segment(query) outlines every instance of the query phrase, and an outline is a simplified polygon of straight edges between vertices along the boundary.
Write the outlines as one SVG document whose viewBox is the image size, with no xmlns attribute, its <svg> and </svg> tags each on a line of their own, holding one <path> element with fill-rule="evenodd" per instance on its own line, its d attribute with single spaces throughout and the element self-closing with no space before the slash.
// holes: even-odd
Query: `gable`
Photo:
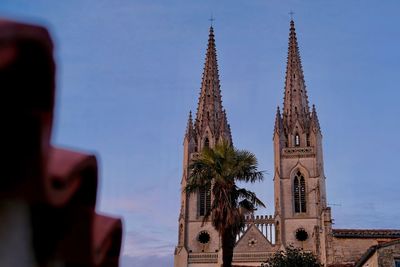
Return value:
<svg viewBox="0 0 400 267">
<path fill-rule="evenodd" d="M 234 253 L 249 252 L 267 252 L 271 251 L 271 252 L 276 250 L 273 245 L 272 245 L 258 228 L 253 224 L 251 224 L 251 225 L 245 232 L 239 240 L 238 240 L 234 249 Z"/>
</svg>

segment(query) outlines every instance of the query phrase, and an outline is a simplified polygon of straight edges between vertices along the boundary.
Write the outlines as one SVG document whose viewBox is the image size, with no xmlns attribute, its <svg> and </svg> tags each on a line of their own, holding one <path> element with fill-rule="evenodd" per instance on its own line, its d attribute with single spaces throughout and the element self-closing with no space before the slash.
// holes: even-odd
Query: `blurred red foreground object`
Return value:
<svg viewBox="0 0 400 267">
<path fill-rule="evenodd" d="M 0 266 L 77 266 L 81 267 L 92 266 L 118 266 L 122 235 L 122 220 L 99 215 L 95 212 L 98 172 L 97 162 L 95 156 L 52 146 L 50 141 L 53 119 L 55 80 L 55 66 L 53 58 L 53 45 L 47 30 L 42 27 L 0 20 L 0 85 L 1 89 L 0 122 L 4 139 L 2 146 L 3 155 L 1 163 L 2 174 L 0 181 Z"/>
</svg>

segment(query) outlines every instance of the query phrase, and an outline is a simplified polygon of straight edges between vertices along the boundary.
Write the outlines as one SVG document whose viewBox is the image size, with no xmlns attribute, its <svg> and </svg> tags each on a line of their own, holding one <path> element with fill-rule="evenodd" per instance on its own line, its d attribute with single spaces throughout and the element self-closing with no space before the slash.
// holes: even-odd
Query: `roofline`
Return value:
<svg viewBox="0 0 400 267">
<path fill-rule="evenodd" d="M 332 231 L 332 235 L 337 238 L 400 238 L 400 230 L 398 229 L 333 229 Z"/>
<path fill-rule="evenodd" d="M 366 251 L 355 265 L 354 267 L 361 267 L 376 251 L 381 248 L 389 246 L 395 244 L 400 243 L 400 238 L 398 239 L 397 239 L 383 243 L 376 245 L 372 246 Z"/>
</svg>

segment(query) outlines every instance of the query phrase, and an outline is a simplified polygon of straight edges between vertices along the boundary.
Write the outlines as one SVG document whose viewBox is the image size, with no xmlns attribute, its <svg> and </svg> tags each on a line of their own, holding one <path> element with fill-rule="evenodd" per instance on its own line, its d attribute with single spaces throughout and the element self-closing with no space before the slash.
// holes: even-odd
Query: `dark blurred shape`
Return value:
<svg viewBox="0 0 400 267">
<path fill-rule="evenodd" d="M 1 127 L 4 138 L 1 145 L 3 156 L 1 163 L 0 194 L 0 218 L 12 219 L 9 223 L 0 224 L 0 246 L 2 246 L 1 253 L 7 245 L 2 227 L 13 228 L 13 225 L 28 225 L 28 234 L 11 233 L 6 236 L 18 235 L 32 237 L 21 241 L 29 243 L 27 247 L 31 248 L 34 259 L 30 265 L 22 256 L 20 265 L 18 261 L 19 254 L 30 254 L 20 252 L 18 246 L 9 250 L 14 251 L 14 264 L 21 266 L 118 266 L 122 235 L 122 220 L 99 215 L 95 212 L 98 172 L 96 156 L 51 146 L 50 140 L 53 118 L 55 87 L 55 66 L 53 56 L 53 44 L 47 30 L 42 27 L 0 20 L 0 86 L 1 90 L 0 119 Z M 13 216 L 13 207 L 22 206 L 27 207 L 28 216 Z M 23 208 L 15 213 L 25 213 Z"/>
</svg>

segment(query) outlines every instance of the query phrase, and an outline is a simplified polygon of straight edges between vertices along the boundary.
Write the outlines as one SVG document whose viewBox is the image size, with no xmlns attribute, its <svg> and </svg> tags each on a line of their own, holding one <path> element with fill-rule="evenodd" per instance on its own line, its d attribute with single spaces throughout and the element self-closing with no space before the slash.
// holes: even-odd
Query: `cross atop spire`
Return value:
<svg viewBox="0 0 400 267">
<path fill-rule="evenodd" d="M 291 20 L 292 22 L 293 20 L 293 16 L 295 13 L 291 10 L 289 13 Z"/>
<path fill-rule="evenodd" d="M 210 22 L 210 27 L 213 27 L 213 22 L 215 21 L 215 17 L 214 19 L 213 14 L 211 14 L 211 16 L 209 20 Z"/>
<path fill-rule="evenodd" d="M 293 125 L 297 119 L 300 123 L 304 123 L 310 115 L 307 93 L 304 78 L 299 50 L 297 40 L 295 29 L 294 21 L 292 19 L 290 22 L 290 31 L 289 38 L 287 62 L 285 86 L 284 100 L 283 111 L 283 118 L 287 125 Z"/>
<path fill-rule="evenodd" d="M 217 138 L 222 134 L 226 136 L 230 136 L 229 125 L 225 125 L 226 117 L 223 111 L 219 77 L 218 70 L 217 58 L 213 26 L 210 27 L 208 43 L 204 68 L 201 86 L 201 90 L 199 98 L 195 124 L 194 123 L 195 131 L 202 136 L 208 127 L 209 128 L 213 136 Z"/>
</svg>

